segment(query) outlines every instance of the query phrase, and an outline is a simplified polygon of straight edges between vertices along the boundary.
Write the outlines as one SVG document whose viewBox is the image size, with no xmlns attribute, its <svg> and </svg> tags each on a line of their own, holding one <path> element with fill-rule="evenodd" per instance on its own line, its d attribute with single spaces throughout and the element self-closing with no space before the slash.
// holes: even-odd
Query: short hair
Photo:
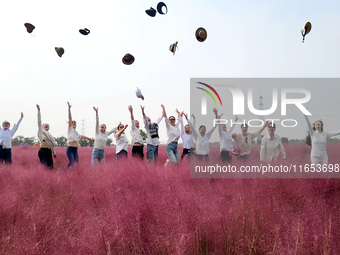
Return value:
<svg viewBox="0 0 340 255">
<path fill-rule="evenodd" d="M 207 127 L 205 125 L 201 125 L 199 128 L 199 130 L 204 127 L 205 128 Z"/>
<path fill-rule="evenodd" d="M 244 126 L 247 127 L 248 127 L 248 124 L 244 123 L 242 124 L 241 125 L 241 130 Z"/>
<path fill-rule="evenodd" d="M 276 124 L 272 122 L 271 121 L 268 125 L 268 127 L 271 126 L 274 128 L 276 128 Z"/>
</svg>

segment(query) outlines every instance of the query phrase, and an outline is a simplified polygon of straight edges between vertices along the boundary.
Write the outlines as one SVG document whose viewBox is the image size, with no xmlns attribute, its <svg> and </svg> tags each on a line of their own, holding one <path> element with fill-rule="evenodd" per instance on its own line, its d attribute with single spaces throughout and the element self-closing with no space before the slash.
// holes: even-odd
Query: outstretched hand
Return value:
<svg viewBox="0 0 340 255">
<path fill-rule="evenodd" d="M 93 107 L 94 110 L 97 114 L 98 112 L 98 107 L 96 108 L 97 107 Z"/>
<path fill-rule="evenodd" d="M 37 103 L 36 106 L 39 112 L 40 112 L 40 107 Z"/>
<path fill-rule="evenodd" d="M 23 112 L 21 112 L 21 118 L 25 117 L 24 116 Z"/>
<path fill-rule="evenodd" d="M 69 102 L 67 102 L 68 106 L 69 110 L 70 109 L 72 105 L 71 106 Z"/>
</svg>

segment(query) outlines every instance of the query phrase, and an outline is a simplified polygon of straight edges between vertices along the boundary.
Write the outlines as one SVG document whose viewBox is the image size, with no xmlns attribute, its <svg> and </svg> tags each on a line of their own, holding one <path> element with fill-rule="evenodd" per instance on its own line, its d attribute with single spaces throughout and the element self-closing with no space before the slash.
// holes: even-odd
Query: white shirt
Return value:
<svg viewBox="0 0 340 255">
<path fill-rule="evenodd" d="M 159 138 L 155 137 L 157 138 L 152 138 L 150 134 L 149 124 L 150 124 L 147 120 L 146 116 L 143 116 L 143 119 L 145 128 L 147 135 L 147 144 L 154 145 L 154 146 L 158 146 L 160 144 L 159 142 Z M 159 117 L 155 123 L 156 123 L 158 126 L 161 121 L 163 117 L 160 117 L 160 119 Z"/>
<path fill-rule="evenodd" d="M 327 156 L 326 147 L 327 139 L 333 136 L 340 135 L 340 131 L 328 132 L 322 132 L 314 131 L 311 125 L 307 116 L 305 115 L 306 120 L 311 139 L 312 146 L 311 155 L 312 157 L 323 158 L 326 154 Z"/>
<path fill-rule="evenodd" d="M 167 144 L 171 143 L 172 142 L 178 142 L 178 141 L 180 137 L 180 130 L 178 126 L 179 126 L 179 121 L 178 119 L 175 125 L 176 126 L 172 126 L 169 122 L 169 120 L 167 116 L 165 119 L 166 128 L 168 139 Z"/>
<path fill-rule="evenodd" d="M 128 140 L 125 134 L 122 134 L 118 137 L 117 138 L 117 134 L 115 134 L 116 142 L 116 153 L 117 155 L 120 151 L 125 150 L 127 153 L 128 151 Z"/>
<path fill-rule="evenodd" d="M 217 124 L 219 125 L 219 129 L 220 145 L 220 151 L 222 151 L 224 149 L 228 151 L 233 151 L 233 141 L 231 135 L 232 132 L 236 124 L 234 123 L 233 122 L 231 129 L 225 132 L 222 129 L 221 124 Z"/>
<path fill-rule="evenodd" d="M 183 119 L 184 118 L 180 117 L 181 132 L 181 137 L 183 144 L 183 148 L 186 149 L 190 149 L 194 147 L 194 145 L 192 137 L 190 134 L 185 133 L 185 127 L 183 123 Z M 195 119 L 194 119 L 192 124 L 195 129 Z"/>
<path fill-rule="evenodd" d="M 115 132 L 117 129 L 117 127 L 112 130 L 108 132 L 106 130 L 103 134 L 100 130 L 99 125 L 99 118 L 100 117 L 96 116 L 96 130 L 95 139 L 94 148 L 101 149 L 105 149 L 106 143 L 108 139 L 108 136 Z"/>
<path fill-rule="evenodd" d="M 81 135 L 72 127 L 70 127 L 68 128 L 67 139 L 67 143 L 70 143 L 75 141 L 78 143 L 78 147 L 79 145 L 78 141 L 81 139 Z"/>
<path fill-rule="evenodd" d="M 261 134 L 259 131 L 256 133 L 246 133 L 246 135 L 245 137 L 242 133 L 240 134 L 236 134 L 236 136 L 234 139 L 236 143 L 237 148 L 242 150 L 240 155 L 249 155 L 251 151 L 252 146 L 252 142 L 254 138 Z"/>
<path fill-rule="evenodd" d="M 18 122 L 15 124 L 11 130 L 9 129 L 5 130 L 0 127 L 0 144 L 4 149 L 8 149 L 11 148 L 12 144 L 12 138 L 17 130 L 22 120 L 22 118 L 20 118 Z"/>
<path fill-rule="evenodd" d="M 135 126 L 136 120 L 132 120 L 131 123 L 131 128 L 130 133 L 132 137 L 132 145 L 136 143 L 138 143 L 142 145 L 143 143 L 143 138 L 140 133 L 140 130 Z"/>
<path fill-rule="evenodd" d="M 263 161 L 269 162 L 273 161 L 277 161 L 277 160 L 279 156 L 280 152 L 283 159 L 287 158 L 286 157 L 286 155 L 282 142 L 281 137 L 275 134 L 274 133 L 273 141 L 270 137 L 269 134 L 268 134 L 263 137 L 261 144 L 260 155 L 260 160 Z"/>
<path fill-rule="evenodd" d="M 57 155 L 56 154 L 54 147 L 56 144 L 54 139 L 52 135 L 47 131 L 43 128 L 41 118 L 41 114 L 39 110 L 38 115 L 38 133 L 37 133 L 40 144 L 43 141 L 45 141 L 49 146 L 51 150 L 53 155 Z"/>
<path fill-rule="evenodd" d="M 189 119 L 188 121 L 188 125 L 189 124 L 193 135 L 195 139 L 196 147 L 196 154 L 199 155 L 208 155 L 210 151 L 209 146 L 209 140 L 213 132 L 216 128 L 216 125 L 208 132 L 203 136 L 199 135 L 191 123 Z"/>
</svg>

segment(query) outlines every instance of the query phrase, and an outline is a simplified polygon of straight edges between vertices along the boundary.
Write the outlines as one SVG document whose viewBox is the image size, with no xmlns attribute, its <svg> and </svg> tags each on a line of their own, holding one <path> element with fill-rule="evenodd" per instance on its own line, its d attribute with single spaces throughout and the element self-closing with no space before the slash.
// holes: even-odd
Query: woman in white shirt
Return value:
<svg viewBox="0 0 340 255">
<path fill-rule="evenodd" d="M 67 102 L 68 104 L 68 113 L 69 123 L 67 137 L 67 148 L 66 152 L 69 162 L 66 167 L 71 167 L 75 162 L 77 163 L 79 162 L 78 149 L 79 143 L 77 142 L 81 139 L 86 139 L 92 141 L 94 141 L 94 139 L 79 134 L 76 130 L 76 121 L 72 120 L 71 110 L 71 106 L 69 102 Z"/>
<path fill-rule="evenodd" d="M 168 119 L 165 109 L 164 105 L 161 105 L 161 106 L 163 110 L 163 117 L 165 118 L 166 130 L 168 138 L 166 149 L 167 154 L 168 158 L 165 164 L 166 166 L 168 162 L 170 162 L 176 164 L 180 162 L 180 158 L 178 150 L 178 141 L 180 137 L 179 121 L 178 120 L 176 124 L 176 119 L 174 116 L 170 116 Z M 179 113 L 177 109 L 176 110 L 178 114 L 179 114 Z"/>
<path fill-rule="evenodd" d="M 327 139 L 334 136 L 339 135 L 340 135 L 340 130 L 332 132 L 324 132 L 323 129 L 323 123 L 321 120 L 317 120 L 314 124 L 312 129 L 311 123 L 306 115 L 304 115 L 307 123 L 308 131 L 309 129 L 309 134 L 307 137 L 307 144 L 312 146 L 311 155 L 310 154 L 312 164 L 328 164 L 328 158 L 326 150 L 326 147 Z"/>
<path fill-rule="evenodd" d="M 40 107 L 38 104 L 36 105 L 38 112 L 38 137 L 40 145 L 40 150 L 39 148 L 38 156 L 40 160 L 40 162 L 48 168 L 53 170 L 53 157 L 56 157 L 56 153 L 54 148 L 55 144 L 55 141 L 53 137 L 49 132 L 49 124 L 46 123 L 42 124 L 41 117 Z"/>
<path fill-rule="evenodd" d="M 266 162 L 268 162 L 277 161 L 280 153 L 281 153 L 282 159 L 286 159 L 286 154 L 283 146 L 281 137 L 275 134 L 276 126 L 276 125 L 272 122 L 267 125 L 268 127 L 268 134 L 263 137 L 261 143 L 260 156 L 260 160 Z"/>
<path fill-rule="evenodd" d="M 128 125 L 119 124 L 117 128 L 119 130 L 115 133 L 116 143 L 116 159 L 118 160 L 123 159 L 128 157 L 128 140 L 124 132 Z"/>
<path fill-rule="evenodd" d="M 94 148 L 92 152 L 91 162 L 93 166 L 94 165 L 100 162 L 105 162 L 105 147 L 109 136 L 117 130 L 117 128 L 115 128 L 107 133 L 106 129 L 106 125 L 104 124 L 99 124 L 98 108 L 93 107 L 93 108 L 96 113 L 96 120 L 95 139 Z"/>
</svg>

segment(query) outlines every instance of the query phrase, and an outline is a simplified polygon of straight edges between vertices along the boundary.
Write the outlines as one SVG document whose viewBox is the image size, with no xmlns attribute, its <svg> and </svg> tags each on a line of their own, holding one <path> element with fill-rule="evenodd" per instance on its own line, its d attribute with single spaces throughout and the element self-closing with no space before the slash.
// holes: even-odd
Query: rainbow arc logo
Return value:
<svg viewBox="0 0 340 255">
<path fill-rule="evenodd" d="M 216 90 L 211 86 L 205 83 L 199 82 L 197 82 L 197 83 L 207 87 L 208 88 L 216 95 L 222 107 L 222 102 L 220 97 Z M 202 90 L 208 94 L 213 100 L 215 104 L 216 107 L 217 105 L 216 101 L 215 99 L 211 92 L 204 88 L 198 87 L 195 88 Z"/>
</svg>

